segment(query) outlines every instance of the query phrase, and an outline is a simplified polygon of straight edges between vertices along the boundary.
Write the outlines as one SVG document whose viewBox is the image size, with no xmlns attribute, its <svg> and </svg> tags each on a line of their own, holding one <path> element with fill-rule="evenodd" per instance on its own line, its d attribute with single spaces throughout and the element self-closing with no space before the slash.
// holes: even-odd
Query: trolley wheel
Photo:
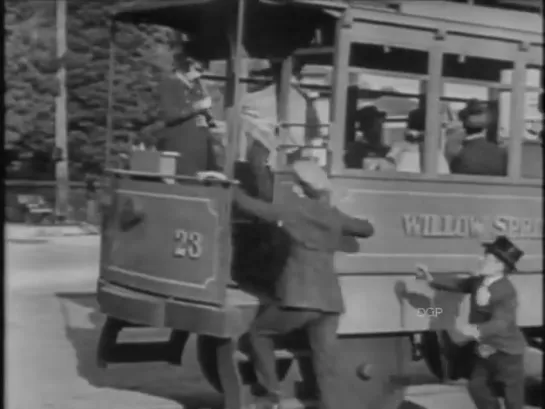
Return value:
<svg viewBox="0 0 545 409">
<path fill-rule="evenodd" d="M 198 336 L 197 341 L 197 358 L 202 372 L 205 378 L 214 389 L 222 394 L 223 391 L 219 377 L 217 360 L 214 339 L 208 336 Z M 245 384 L 254 384 L 256 379 L 252 364 L 244 353 L 238 354 L 239 364 L 239 372 Z M 284 380 L 291 366 L 293 359 L 285 359 L 277 359 L 277 373 L 280 381 Z"/>
</svg>

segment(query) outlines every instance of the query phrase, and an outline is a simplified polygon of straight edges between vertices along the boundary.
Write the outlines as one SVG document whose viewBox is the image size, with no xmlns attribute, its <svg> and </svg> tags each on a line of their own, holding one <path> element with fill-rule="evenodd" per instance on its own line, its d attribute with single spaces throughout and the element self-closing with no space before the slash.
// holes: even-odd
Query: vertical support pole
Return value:
<svg viewBox="0 0 545 409">
<path fill-rule="evenodd" d="M 293 69 L 293 57 L 289 56 L 283 60 L 281 69 L 280 82 L 276 84 L 277 92 L 277 118 L 279 125 L 279 130 L 280 144 L 285 145 L 290 143 L 288 125 L 291 121 L 289 107 L 290 101 L 289 97 L 291 88 L 291 81 Z"/>
<path fill-rule="evenodd" d="M 347 97 L 349 77 L 350 60 L 352 37 L 351 39 L 352 16 L 349 9 L 347 9 L 337 23 L 336 36 L 336 45 L 334 59 L 333 86 L 333 93 L 332 102 L 330 110 L 330 129 L 329 146 L 332 161 L 331 168 L 332 172 L 338 174 L 344 169 L 345 131 L 345 120 L 347 104 Z"/>
<path fill-rule="evenodd" d="M 436 35 L 435 41 L 429 52 L 428 65 L 428 80 L 426 87 L 425 107 L 426 111 L 426 129 L 424 141 L 424 152 L 423 173 L 430 175 L 436 175 L 438 171 L 438 158 L 440 129 L 441 119 L 440 99 L 443 87 L 442 77 L 443 65 L 443 47 L 442 43 L 445 37 L 445 33 L 439 32 Z"/>
<path fill-rule="evenodd" d="M 500 127 L 499 118 L 500 113 L 499 110 L 499 105 L 500 93 L 499 89 L 495 88 L 488 88 L 488 96 L 489 108 L 493 115 L 494 120 L 490 122 L 487 131 L 487 139 L 497 141 L 499 136 L 499 131 Z"/>
<path fill-rule="evenodd" d="M 418 105 L 418 109 L 423 110 L 425 113 L 427 106 L 426 106 L 428 87 L 428 80 L 419 80 L 419 92 Z M 425 160 L 426 156 L 425 151 L 426 144 L 424 140 L 424 143 L 420 143 L 419 146 L 420 172 L 423 173 L 425 168 Z M 408 116 L 407 118 L 407 126 L 408 124 Z M 425 131 L 424 135 L 427 133 Z M 426 124 L 423 125 L 426 127 Z"/>
<path fill-rule="evenodd" d="M 234 164 L 238 151 L 240 127 L 240 118 L 242 90 L 240 85 L 240 80 L 243 68 L 244 49 L 243 46 L 245 7 L 245 0 L 239 0 L 236 21 L 236 35 L 234 47 L 234 51 L 231 56 L 233 60 L 232 65 L 233 69 L 229 79 L 232 83 L 229 87 L 234 87 L 232 91 L 232 100 L 227 101 L 228 106 L 227 110 L 228 132 L 228 144 L 226 152 L 226 159 L 224 172 L 228 178 L 233 178 L 234 174 Z"/>
<path fill-rule="evenodd" d="M 520 47 L 515 56 L 515 64 L 512 77 L 510 112 L 509 146 L 508 165 L 508 177 L 513 181 L 517 180 L 521 177 L 522 159 L 522 140 L 524 132 L 524 117 L 526 85 L 526 70 L 528 44 L 520 44 Z"/>
<path fill-rule="evenodd" d="M 107 100 L 108 105 L 107 110 L 106 126 L 107 126 L 106 142 L 105 149 L 106 149 L 105 156 L 105 168 L 111 167 L 111 159 L 113 143 L 113 131 L 114 109 L 114 97 L 115 75 L 115 44 L 116 26 L 115 22 L 112 22 L 110 28 L 109 51 L 108 93 Z"/>
<path fill-rule="evenodd" d="M 426 102 L 427 98 L 426 98 L 428 86 L 427 88 L 427 80 L 422 80 L 420 81 L 419 82 L 419 93 L 418 104 L 418 108 L 426 110 Z"/>
<path fill-rule="evenodd" d="M 65 58 L 66 54 L 66 0 L 56 0 L 56 41 L 57 59 L 62 62 L 57 72 L 58 87 L 59 86 L 56 102 L 55 139 L 55 146 L 61 152 L 61 156 L 56 164 L 56 214 L 59 219 L 65 219 L 68 215 L 69 177 L 69 159 L 67 137 L 67 106 Z"/>
</svg>

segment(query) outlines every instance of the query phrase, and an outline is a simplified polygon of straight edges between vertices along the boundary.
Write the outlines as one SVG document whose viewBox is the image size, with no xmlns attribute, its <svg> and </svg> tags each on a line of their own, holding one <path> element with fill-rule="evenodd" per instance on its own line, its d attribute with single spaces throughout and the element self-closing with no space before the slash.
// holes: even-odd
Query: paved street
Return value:
<svg viewBox="0 0 545 409">
<path fill-rule="evenodd" d="M 7 244 L 7 284 L 9 289 L 7 315 L 7 409 L 47 408 L 62 409 L 109 409 L 138 408 L 155 409 L 206 408 L 217 407 L 222 400 L 203 381 L 190 350 L 183 368 L 159 364 L 140 364 L 136 366 L 118 366 L 104 371 L 95 367 L 95 345 L 104 318 L 97 312 L 94 290 L 98 269 L 98 237 L 79 237 L 75 238 L 52 239 L 46 244 Z"/>
<path fill-rule="evenodd" d="M 187 349 L 183 367 L 172 367 L 165 364 L 140 364 L 136 366 L 119 366 L 103 371 L 95 366 L 95 344 L 104 318 L 98 313 L 94 293 L 95 282 L 98 272 L 98 236 L 53 238 L 41 243 L 6 243 L 7 311 L 7 409 L 47 408 L 62 409 L 141 409 L 192 409 L 221 408 L 221 399 L 203 380 L 194 358 L 194 344 Z M 420 386 L 411 388 L 409 400 L 416 404 L 406 407 L 433 409 L 472 409 L 462 385 L 450 386 Z"/>
</svg>

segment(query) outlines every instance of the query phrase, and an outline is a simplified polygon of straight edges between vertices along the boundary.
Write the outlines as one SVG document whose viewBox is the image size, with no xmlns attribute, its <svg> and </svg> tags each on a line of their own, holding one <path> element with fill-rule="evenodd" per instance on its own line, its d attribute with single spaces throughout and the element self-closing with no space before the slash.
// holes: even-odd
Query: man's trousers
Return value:
<svg viewBox="0 0 545 409">
<path fill-rule="evenodd" d="M 269 399 L 273 402 L 280 400 L 280 386 L 276 370 L 276 360 L 274 352 L 274 342 L 272 336 L 279 334 L 287 334 L 295 330 L 304 329 L 308 336 L 312 357 L 313 367 L 319 392 L 321 409 L 339 409 L 339 399 L 337 395 L 341 389 L 336 383 L 338 382 L 336 353 L 337 349 L 337 330 L 339 322 L 339 314 L 332 314 L 314 310 L 292 309 L 282 309 L 275 306 L 265 306 L 258 314 L 248 334 L 249 351 L 255 370 L 259 386 L 264 389 Z"/>
<path fill-rule="evenodd" d="M 499 399 L 503 396 L 505 409 L 524 409 L 524 362 L 523 355 L 512 355 L 501 352 L 497 352 L 487 358 L 477 357 L 468 385 L 468 390 L 473 401 L 478 409 L 501 409 Z"/>
</svg>

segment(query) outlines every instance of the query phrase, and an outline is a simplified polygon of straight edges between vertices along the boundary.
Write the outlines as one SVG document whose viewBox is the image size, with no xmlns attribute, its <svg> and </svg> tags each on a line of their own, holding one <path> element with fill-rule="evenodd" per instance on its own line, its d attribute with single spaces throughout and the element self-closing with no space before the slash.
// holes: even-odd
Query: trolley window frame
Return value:
<svg viewBox="0 0 545 409">
<path fill-rule="evenodd" d="M 335 122 L 336 136 L 329 141 L 332 154 L 332 172 L 333 176 L 371 178 L 401 180 L 439 180 L 452 183 L 465 182 L 484 184 L 520 184 L 534 186 L 542 183 L 542 179 L 530 179 L 522 177 L 521 160 L 521 146 L 523 142 L 524 112 L 524 105 L 518 102 L 531 87 L 526 87 L 526 77 L 527 67 L 538 62 L 542 55 L 541 44 L 525 42 L 523 38 L 534 39 L 533 35 L 523 36 L 521 32 L 510 38 L 491 38 L 491 33 L 478 28 L 460 36 L 459 30 L 448 32 L 436 27 L 436 32 L 430 31 L 434 24 L 425 24 L 422 18 L 408 16 L 403 28 L 399 26 L 398 18 L 383 12 L 379 14 L 389 17 L 381 21 L 378 17 L 354 19 L 352 28 L 347 32 L 338 34 L 345 38 L 337 38 L 337 43 L 345 43 L 345 51 L 338 50 L 336 69 L 346 66 L 346 79 L 339 84 L 343 89 L 334 89 L 337 105 L 340 99 L 346 101 L 350 73 L 356 71 L 361 72 L 362 68 L 349 66 L 350 52 L 353 44 L 378 44 L 384 47 L 397 47 L 428 52 L 428 71 L 426 77 L 429 84 L 435 80 L 435 87 L 427 86 L 425 98 L 427 107 L 438 105 L 443 98 L 444 83 L 449 81 L 485 86 L 489 89 L 510 90 L 512 100 L 510 112 L 509 147 L 509 162 L 507 177 L 467 175 L 438 175 L 425 169 L 423 173 L 413 174 L 390 172 L 379 172 L 360 169 L 347 169 L 343 159 L 345 148 L 344 135 L 347 109 L 334 109 L 337 113 L 342 112 L 342 117 Z M 513 76 L 510 85 L 492 82 L 443 77 L 443 58 L 446 53 L 450 53 L 468 56 L 481 56 L 513 63 Z M 432 133 L 437 121 L 426 119 L 426 134 Z M 403 33 L 403 40 L 387 38 L 387 31 Z M 433 152 L 425 141 L 425 161 L 429 164 Z M 439 91 L 439 95 L 432 95 L 429 88 L 435 88 L 435 94 Z M 412 26 L 406 24 L 412 20 L 419 23 Z M 475 39 L 476 47 L 471 47 L 471 39 Z M 404 77 L 398 71 L 394 75 Z M 405 78 L 415 77 L 409 73 Z M 506 52 L 509 58 L 505 58 Z"/>
</svg>

